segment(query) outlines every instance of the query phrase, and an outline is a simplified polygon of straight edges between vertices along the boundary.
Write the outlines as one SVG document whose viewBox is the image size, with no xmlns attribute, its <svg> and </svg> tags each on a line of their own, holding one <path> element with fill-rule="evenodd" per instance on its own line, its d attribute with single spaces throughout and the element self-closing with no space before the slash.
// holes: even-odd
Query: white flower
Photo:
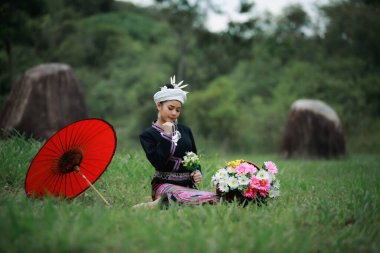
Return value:
<svg viewBox="0 0 380 253">
<path fill-rule="evenodd" d="M 216 172 L 215 177 L 218 179 L 224 178 L 224 177 L 228 176 L 228 175 L 227 171 L 223 168 L 221 169 L 220 169 Z"/>
<path fill-rule="evenodd" d="M 275 180 L 273 183 L 273 188 L 278 190 L 279 188 L 280 190 L 280 181 L 279 180 Z"/>
<path fill-rule="evenodd" d="M 228 181 L 228 186 L 232 189 L 236 189 L 239 185 L 239 183 L 237 179 L 238 178 L 233 177 L 229 177 L 227 183 Z"/>
<path fill-rule="evenodd" d="M 211 179 L 211 181 L 212 185 L 216 186 L 218 184 L 218 180 L 215 176 L 214 174 Z"/>
<path fill-rule="evenodd" d="M 228 184 L 219 184 L 218 186 L 220 191 L 223 192 L 228 192 L 229 190 L 228 186 L 226 185 Z"/>
<path fill-rule="evenodd" d="M 238 179 L 238 181 L 240 185 L 248 185 L 250 183 L 250 179 L 248 179 L 244 174 L 243 176 L 239 176 Z"/>
<path fill-rule="evenodd" d="M 226 184 L 228 184 L 228 177 L 226 174 L 226 176 L 219 179 L 219 183 Z"/>
<path fill-rule="evenodd" d="M 221 184 L 227 184 L 228 175 L 227 171 L 223 168 L 221 169 L 219 169 L 212 177 L 211 181 L 214 185 Z"/>
<path fill-rule="evenodd" d="M 226 170 L 228 173 L 235 173 L 234 169 L 231 167 L 227 167 Z"/>
<path fill-rule="evenodd" d="M 189 151 L 190 152 L 186 152 L 186 154 L 183 158 L 183 163 L 186 169 L 190 170 L 194 171 L 193 170 L 197 169 L 197 168 L 200 164 L 200 160 L 198 156 L 198 155 L 193 152 Z M 180 139 L 180 136 L 179 137 Z"/>
<path fill-rule="evenodd" d="M 256 177 L 260 179 L 258 180 L 270 180 L 271 178 L 268 172 L 264 170 L 261 170 L 257 172 Z"/>
<path fill-rule="evenodd" d="M 280 196 L 280 191 L 278 189 L 274 189 L 270 188 L 268 193 L 270 198 L 274 198 Z"/>
</svg>

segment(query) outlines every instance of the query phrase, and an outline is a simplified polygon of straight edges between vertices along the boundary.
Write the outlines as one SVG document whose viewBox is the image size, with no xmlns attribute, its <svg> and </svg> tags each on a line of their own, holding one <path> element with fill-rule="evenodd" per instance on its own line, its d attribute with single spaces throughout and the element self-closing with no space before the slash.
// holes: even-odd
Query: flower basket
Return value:
<svg viewBox="0 0 380 253">
<path fill-rule="evenodd" d="M 236 201 L 240 204 L 245 205 L 249 203 L 254 203 L 259 205 L 266 204 L 268 200 L 280 196 L 279 188 L 280 186 L 279 181 L 276 177 L 277 171 L 276 165 L 272 162 L 265 162 L 261 168 L 251 162 L 243 160 L 235 160 L 226 163 L 226 165 L 215 173 L 212 178 L 212 182 L 216 187 L 216 194 L 224 201 L 229 202 Z"/>
<path fill-rule="evenodd" d="M 241 193 L 242 192 L 236 191 L 232 191 L 225 193 L 223 193 L 219 188 L 217 184 L 216 189 L 216 193 L 223 201 L 230 202 L 236 201 L 240 204 L 242 204 L 244 203 L 246 199 Z"/>
</svg>

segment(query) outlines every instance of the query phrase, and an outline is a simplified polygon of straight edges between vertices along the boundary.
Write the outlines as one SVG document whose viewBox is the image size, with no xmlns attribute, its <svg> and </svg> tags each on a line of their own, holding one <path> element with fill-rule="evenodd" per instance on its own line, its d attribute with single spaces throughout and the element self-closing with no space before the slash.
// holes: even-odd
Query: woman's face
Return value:
<svg viewBox="0 0 380 253">
<path fill-rule="evenodd" d="M 175 100 L 169 100 L 171 101 L 166 101 L 162 103 L 158 103 L 156 104 L 157 108 L 160 113 L 160 119 L 163 123 L 168 122 L 174 122 L 179 116 L 181 112 L 181 108 L 182 104 L 179 101 Z"/>
</svg>

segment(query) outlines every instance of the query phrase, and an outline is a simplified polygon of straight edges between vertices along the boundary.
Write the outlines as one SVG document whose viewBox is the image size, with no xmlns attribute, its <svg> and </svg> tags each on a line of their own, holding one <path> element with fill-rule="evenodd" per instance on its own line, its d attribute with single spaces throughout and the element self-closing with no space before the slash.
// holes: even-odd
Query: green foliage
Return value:
<svg viewBox="0 0 380 253">
<path fill-rule="evenodd" d="M 40 33 L 41 29 L 32 19 L 37 18 L 44 14 L 46 10 L 46 6 L 44 0 L 35 0 L 27 1 L 17 0 L 11 1 L 7 0 L 0 3 L 0 50 L 6 54 L 1 54 L 1 69 L 5 73 L 1 73 L 0 82 L 1 89 L 0 90 L 0 96 L 3 94 L 9 93 L 12 86 L 15 80 L 14 75 L 15 71 L 13 65 L 14 60 L 13 49 L 16 44 L 26 47 L 31 44 L 35 46 L 35 35 Z"/>
<path fill-rule="evenodd" d="M 89 189 L 74 199 L 68 200 L 51 198 L 37 199 L 27 199 L 23 189 L 24 178 L 31 160 L 43 144 L 32 140 L 25 140 L 21 135 L 0 141 L 0 252 L 160 252 L 251 252 L 255 251 L 264 252 L 370 252 L 379 250 L 380 202 L 378 182 L 380 178 L 378 167 L 380 161 L 377 155 L 357 155 L 341 160 L 320 160 L 308 161 L 298 160 L 276 161 L 272 155 L 260 156 L 251 153 L 247 154 L 220 156 L 205 151 L 201 159 L 204 174 L 201 189 L 209 191 L 214 190 L 210 183 L 211 177 L 226 161 L 241 158 L 260 164 L 268 160 L 275 161 L 279 169 L 278 177 L 281 182 L 281 197 L 265 206 L 259 207 L 251 205 L 243 208 L 234 203 L 229 204 L 223 203 L 212 206 L 189 207 L 185 206 L 173 206 L 167 210 L 149 209 L 131 209 L 133 205 L 150 200 L 150 180 L 153 170 L 142 152 L 124 152 L 118 149 L 111 163 L 103 175 L 95 184 L 112 206 L 107 208 L 93 190 Z"/>
<path fill-rule="evenodd" d="M 46 10 L 46 6 L 44 0 L 31 0 L 31 1 L 13 0 L 11 1 L 7 0 L 1 3 L 0 8 L 0 40 L 8 40 L 20 43 L 25 42 L 26 36 L 32 34 L 28 27 L 29 19 L 37 17 L 43 14 Z"/>
<path fill-rule="evenodd" d="M 64 0 L 66 6 L 73 8 L 76 11 L 82 14 L 83 15 L 91 15 L 96 14 L 100 12 L 106 12 L 111 10 L 114 1 L 112 0 L 93 0 L 89 1 L 73 0 Z"/>
<path fill-rule="evenodd" d="M 3 189 L 7 189 L 11 191 L 15 190 L 19 191 L 23 187 L 24 179 L 24 174 L 30 163 L 40 147 L 42 146 L 41 143 L 33 139 L 24 140 L 26 139 L 22 134 L 15 133 L 13 136 L 5 140 L 0 141 L 0 188 Z"/>
<path fill-rule="evenodd" d="M 378 42 L 380 38 L 379 32 L 376 32 L 380 19 L 378 14 L 380 7 L 378 3 L 372 4 L 368 1 L 344 1 L 340 3 L 328 5 L 322 8 L 323 11 L 330 21 L 325 34 L 325 38 L 323 41 L 325 48 L 328 52 L 344 56 L 354 56 L 367 61 L 368 67 L 371 70 L 374 66 L 376 70 L 380 62 L 380 47 Z M 366 4 L 362 3 L 364 2 L 369 2 Z"/>
<path fill-rule="evenodd" d="M 228 147 L 236 136 L 235 132 L 241 127 L 236 123 L 239 118 L 238 111 L 239 111 L 237 99 L 237 93 L 233 84 L 229 80 L 221 78 L 216 80 L 204 91 L 193 92 L 192 95 L 187 106 L 186 112 L 189 116 L 188 120 L 202 136 L 208 139 L 218 139 L 218 142 Z"/>
<path fill-rule="evenodd" d="M 295 5 L 291 5 L 286 7 L 283 12 L 282 17 L 280 17 L 277 28 L 277 30 L 280 34 L 285 35 L 301 35 L 302 33 L 302 28 L 303 28 L 308 25 L 310 21 L 308 16 L 307 14 L 303 9 L 301 5 L 297 4 Z"/>
</svg>

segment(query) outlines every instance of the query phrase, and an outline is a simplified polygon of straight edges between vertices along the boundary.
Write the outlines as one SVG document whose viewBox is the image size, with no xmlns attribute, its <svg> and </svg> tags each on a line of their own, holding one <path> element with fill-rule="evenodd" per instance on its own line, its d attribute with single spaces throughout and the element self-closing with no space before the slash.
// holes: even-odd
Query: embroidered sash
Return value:
<svg viewBox="0 0 380 253">
<path fill-rule="evenodd" d="M 154 175 L 155 178 L 166 179 L 164 180 L 180 181 L 189 180 L 191 179 L 190 174 L 189 172 L 180 173 L 176 172 L 166 172 L 156 171 Z"/>
</svg>

